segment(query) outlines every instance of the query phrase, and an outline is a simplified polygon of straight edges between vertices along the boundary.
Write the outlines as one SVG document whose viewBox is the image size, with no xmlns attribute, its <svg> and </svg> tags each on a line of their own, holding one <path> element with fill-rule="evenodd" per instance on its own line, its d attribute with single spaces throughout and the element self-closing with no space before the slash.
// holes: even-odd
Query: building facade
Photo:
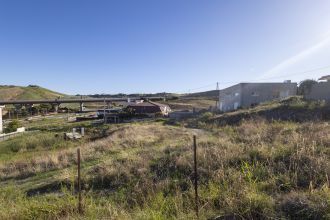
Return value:
<svg viewBox="0 0 330 220">
<path fill-rule="evenodd" d="M 291 81 L 281 83 L 241 83 L 219 91 L 219 110 L 224 112 L 231 111 L 235 110 L 242 107 L 250 107 L 258 104 L 263 102 L 275 100 L 280 100 L 297 94 L 297 83 L 291 83 Z"/>
</svg>

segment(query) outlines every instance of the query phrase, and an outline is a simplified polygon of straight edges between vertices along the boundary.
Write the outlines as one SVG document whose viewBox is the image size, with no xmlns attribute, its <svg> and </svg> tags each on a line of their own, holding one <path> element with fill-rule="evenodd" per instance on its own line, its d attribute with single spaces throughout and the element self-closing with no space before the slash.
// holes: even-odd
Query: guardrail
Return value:
<svg viewBox="0 0 330 220">
<path fill-rule="evenodd" d="M 146 99 L 151 100 L 162 100 L 166 97 L 127 97 L 125 98 L 95 98 L 75 99 L 62 99 L 42 100 L 0 100 L 0 105 L 20 104 L 39 104 L 48 103 L 53 104 L 72 103 L 97 103 L 110 102 L 134 100 Z"/>
<path fill-rule="evenodd" d="M 7 140 L 13 137 L 14 137 L 27 133 L 33 133 L 38 131 L 25 131 L 23 132 L 14 132 L 6 134 L 0 134 L 0 142 L 3 141 Z"/>
</svg>

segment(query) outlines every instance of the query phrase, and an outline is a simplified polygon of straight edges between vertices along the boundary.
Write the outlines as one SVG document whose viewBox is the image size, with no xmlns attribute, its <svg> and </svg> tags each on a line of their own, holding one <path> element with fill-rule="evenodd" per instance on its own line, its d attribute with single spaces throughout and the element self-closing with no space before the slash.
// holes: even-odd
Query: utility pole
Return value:
<svg viewBox="0 0 330 220">
<path fill-rule="evenodd" d="M 2 114 L 2 109 L 6 106 L 0 106 L 0 135 L 3 131 L 3 127 Z"/>
<path fill-rule="evenodd" d="M 218 91 L 218 95 L 219 95 L 217 100 L 216 103 L 216 108 L 220 109 L 220 84 L 221 83 L 217 82 L 216 89 Z"/>
<path fill-rule="evenodd" d="M 104 124 L 106 124 L 106 102 L 104 97 Z"/>
</svg>

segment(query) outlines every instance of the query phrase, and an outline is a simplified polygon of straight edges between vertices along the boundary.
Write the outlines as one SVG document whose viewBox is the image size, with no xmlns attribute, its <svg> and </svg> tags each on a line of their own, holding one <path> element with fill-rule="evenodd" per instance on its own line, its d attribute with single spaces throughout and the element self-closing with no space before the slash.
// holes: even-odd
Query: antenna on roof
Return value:
<svg viewBox="0 0 330 220">
<path fill-rule="evenodd" d="M 219 87 L 219 82 L 217 82 L 216 86 L 216 90 L 217 90 L 221 89 Z"/>
</svg>

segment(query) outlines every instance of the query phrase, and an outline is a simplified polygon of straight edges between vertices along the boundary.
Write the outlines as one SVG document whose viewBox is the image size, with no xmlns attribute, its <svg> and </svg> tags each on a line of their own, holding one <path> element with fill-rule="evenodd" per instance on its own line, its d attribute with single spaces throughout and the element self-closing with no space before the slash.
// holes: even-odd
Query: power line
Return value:
<svg viewBox="0 0 330 220">
<path fill-rule="evenodd" d="M 278 76 L 263 78 L 258 80 L 254 80 L 246 81 L 244 82 L 259 82 L 264 80 L 279 79 L 285 77 L 297 75 L 311 72 L 328 69 L 330 68 L 330 65 L 326 66 L 325 66 L 317 68 L 304 71 L 292 73 L 287 74 Z M 174 92 L 177 93 L 190 93 L 191 91 L 195 91 L 203 88 L 207 88 L 215 85 L 215 83 L 213 83 L 207 85 L 195 88 L 183 90 L 184 91 Z M 225 85 L 230 84 L 237 84 L 243 82 L 241 81 L 231 81 L 223 82 L 221 81 L 222 86 L 224 83 Z M 217 82 L 216 84 L 217 88 L 216 86 L 217 89 L 219 85 L 219 82 Z"/>
<path fill-rule="evenodd" d="M 309 70 L 300 72 L 293 73 L 291 74 L 287 74 L 273 77 L 263 78 L 259 80 L 275 79 L 282 78 L 284 77 L 297 75 L 307 73 L 321 70 L 328 69 L 330 68 L 330 64 L 329 66 L 326 66 L 322 67 Z"/>
<path fill-rule="evenodd" d="M 189 89 L 184 90 L 177 92 L 174 93 L 190 93 L 192 91 L 198 90 L 203 88 L 207 88 L 216 85 L 213 83 L 211 84 L 205 85 L 200 87 Z"/>
</svg>

